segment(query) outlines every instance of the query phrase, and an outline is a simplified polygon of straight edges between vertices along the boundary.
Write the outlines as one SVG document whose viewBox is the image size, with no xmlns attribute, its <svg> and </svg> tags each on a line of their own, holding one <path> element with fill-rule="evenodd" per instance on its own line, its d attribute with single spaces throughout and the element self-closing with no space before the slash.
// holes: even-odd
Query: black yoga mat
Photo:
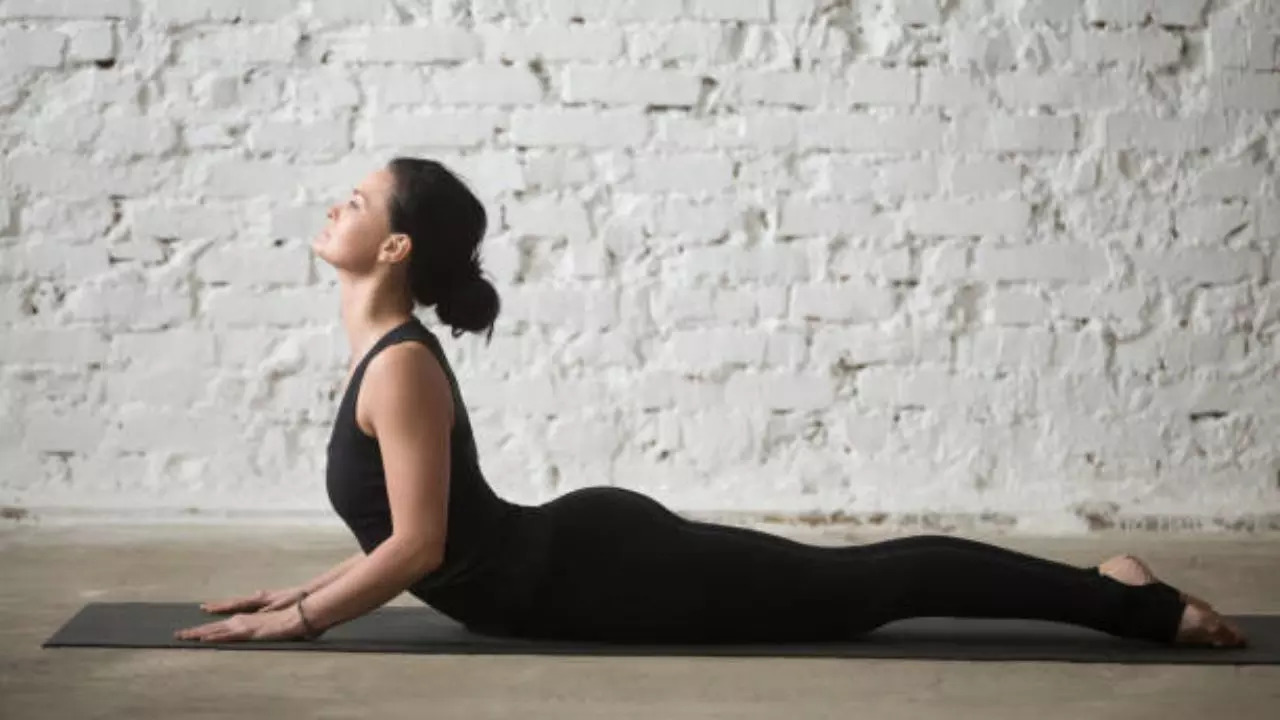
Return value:
<svg viewBox="0 0 1280 720">
<path fill-rule="evenodd" d="M 430 607 L 385 606 L 333 628 L 318 640 L 264 641 L 205 643 L 173 639 L 174 630 L 209 623 L 224 617 L 202 612 L 197 603 L 97 602 L 87 604 L 41 647 L 106 647 L 460 654 L 830 657 L 989 661 L 1034 660 L 1139 664 L 1280 664 L 1280 614 L 1231 616 L 1251 644 L 1239 649 L 1180 647 L 1123 639 L 1089 629 L 1050 621 L 974 618 L 915 618 L 891 622 L 857 640 L 799 643 L 667 644 L 626 644 L 510 638 L 475 633 Z"/>
</svg>

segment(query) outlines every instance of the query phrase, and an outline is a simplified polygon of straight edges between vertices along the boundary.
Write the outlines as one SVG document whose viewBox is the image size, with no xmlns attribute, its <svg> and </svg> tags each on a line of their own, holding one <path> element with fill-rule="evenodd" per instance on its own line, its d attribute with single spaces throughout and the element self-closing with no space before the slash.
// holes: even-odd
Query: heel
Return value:
<svg viewBox="0 0 1280 720">
<path fill-rule="evenodd" d="M 1156 581 L 1145 585 L 1127 586 L 1123 625 L 1124 636 L 1164 643 L 1175 643 L 1186 605 L 1181 591 L 1161 581 Z"/>
<path fill-rule="evenodd" d="M 1131 585 L 1122 582 L 1102 572 L 1099 564 L 1085 569 L 1111 581 L 1121 588 L 1123 593 L 1122 616 L 1114 633 L 1123 637 L 1129 637 L 1170 644 L 1175 643 L 1185 609 L 1188 601 L 1180 590 L 1158 579 L 1143 585 Z"/>
</svg>

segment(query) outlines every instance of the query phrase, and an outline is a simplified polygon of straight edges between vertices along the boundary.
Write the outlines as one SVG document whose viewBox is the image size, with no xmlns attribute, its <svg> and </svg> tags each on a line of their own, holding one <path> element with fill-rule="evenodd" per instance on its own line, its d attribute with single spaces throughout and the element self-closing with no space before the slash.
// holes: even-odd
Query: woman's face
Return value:
<svg viewBox="0 0 1280 720">
<path fill-rule="evenodd" d="M 379 260 L 390 263 L 400 260 L 410 247 L 406 236 L 390 234 L 388 207 L 393 185 L 391 173 L 384 168 L 371 173 L 360 182 L 348 197 L 330 207 L 327 213 L 328 223 L 322 232 L 313 240 L 312 247 L 318 256 L 334 267 L 364 275 L 373 268 Z"/>
</svg>

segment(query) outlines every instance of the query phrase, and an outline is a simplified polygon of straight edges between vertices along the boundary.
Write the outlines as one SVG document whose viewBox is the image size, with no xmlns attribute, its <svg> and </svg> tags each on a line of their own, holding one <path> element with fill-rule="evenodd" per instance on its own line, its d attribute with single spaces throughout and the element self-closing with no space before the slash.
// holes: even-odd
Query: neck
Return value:
<svg viewBox="0 0 1280 720">
<path fill-rule="evenodd" d="M 380 337 L 393 328 L 414 317 L 412 300 L 401 291 L 388 288 L 386 283 L 344 277 L 339 280 L 342 322 L 348 339 L 353 363 L 365 354 Z"/>
</svg>

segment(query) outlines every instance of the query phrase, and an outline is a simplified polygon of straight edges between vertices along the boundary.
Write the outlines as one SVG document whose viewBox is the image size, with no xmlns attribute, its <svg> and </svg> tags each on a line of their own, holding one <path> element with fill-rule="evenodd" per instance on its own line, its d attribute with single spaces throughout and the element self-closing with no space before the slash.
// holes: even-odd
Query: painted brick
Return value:
<svg viewBox="0 0 1280 720">
<path fill-rule="evenodd" d="M 1266 342 L 1280 327 L 1280 218 L 1271 122 L 1280 108 L 1280 4 L 1258 0 L 1011 0 L 1007 2 L 756 0 L 311 0 L 0 0 L 0 127 L 0 392 L 20 422 L 0 425 L 0 462 L 6 506 L 151 511 L 186 505 L 218 511 L 239 503 L 331 514 L 312 487 L 350 351 L 336 307 L 342 277 L 310 249 L 331 205 L 396 154 L 432 157 L 456 172 L 478 196 L 488 221 L 479 256 L 502 301 L 493 342 L 436 327 L 468 401 L 488 475 L 526 503 L 591 484 L 661 490 L 674 509 L 886 513 L 885 527 L 943 510 L 968 523 L 1013 516 L 1021 530 L 1088 532 L 1079 496 L 1144 524 L 1152 512 L 1234 527 L 1276 514 L 1257 489 L 1274 482 L 1278 368 Z M 231 471 L 215 478 L 201 470 L 214 461 Z"/>
</svg>

